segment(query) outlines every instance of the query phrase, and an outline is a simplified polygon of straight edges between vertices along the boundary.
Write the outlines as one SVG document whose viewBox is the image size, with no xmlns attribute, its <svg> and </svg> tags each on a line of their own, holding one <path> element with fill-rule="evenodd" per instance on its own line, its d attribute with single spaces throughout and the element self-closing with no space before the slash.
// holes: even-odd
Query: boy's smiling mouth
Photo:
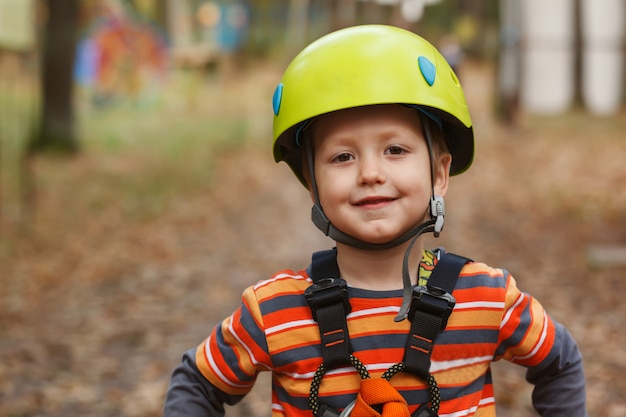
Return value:
<svg viewBox="0 0 626 417">
<path fill-rule="evenodd" d="M 396 200 L 396 198 L 390 197 L 385 197 L 377 196 L 375 197 L 368 197 L 357 201 L 354 205 L 360 207 L 380 207 L 392 202 Z"/>
</svg>

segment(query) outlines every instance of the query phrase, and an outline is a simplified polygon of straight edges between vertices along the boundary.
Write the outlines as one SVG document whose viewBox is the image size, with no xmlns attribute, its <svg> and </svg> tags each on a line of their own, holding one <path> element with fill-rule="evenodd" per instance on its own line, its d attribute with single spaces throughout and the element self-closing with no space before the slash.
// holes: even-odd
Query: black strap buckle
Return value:
<svg viewBox="0 0 626 417">
<path fill-rule="evenodd" d="M 341 303 L 346 315 L 351 312 L 351 307 L 348 295 L 348 287 L 346 281 L 339 278 L 324 278 L 309 286 L 305 291 L 305 297 L 311 309 L 314 320 L 318 322 L 317 310 L 327 306 Z"/>
<path fill-rule="evenodd" d="M 455 299 L 450 293 L 439 287 L 429 285 L 414 287 L 411 308 L 409 312 L 409 316 L 412 322 L 417 311 L 434 315 L 442 319 L 440 331 L 443 331 L 447 325 L 448 319 L 456 303 Z"/>
<path fill-rule="evenodd" d="M 311 309 L 313 318 L 319 325 L 323 363 L 327 369 L 333 369 L 337 367 L 349 365 L 351 349 L 349 338 L 349 334 L 346 317 L 351 310 L 348 294 L 348 287 L 346 282 L 339 278 L 325 278 L 317 281 L 305 290 L 305 297 Z"/>
</svg>

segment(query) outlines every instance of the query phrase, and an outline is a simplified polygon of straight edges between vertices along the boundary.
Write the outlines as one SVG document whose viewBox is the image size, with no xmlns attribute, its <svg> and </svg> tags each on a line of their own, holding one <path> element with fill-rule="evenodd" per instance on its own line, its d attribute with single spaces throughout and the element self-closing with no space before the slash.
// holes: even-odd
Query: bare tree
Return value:
<svg viewBox="0 0 626 417">
<path fill-rule="evenodd" d="M 44 32 L 43 40 L 41 84 L 42 88 L 42 101 L 41 116 L 39 128 L 35 131 L 28 146 L 28 154 L 50 151 L 66 153 L 73 153 L 79 151 L 79 146 L 74 129 L 73 84 L 73 70 L 77 39 L 78 0 L 55 0 L 46 2 L 48 9 L 48 19 Z"/>
</svg>

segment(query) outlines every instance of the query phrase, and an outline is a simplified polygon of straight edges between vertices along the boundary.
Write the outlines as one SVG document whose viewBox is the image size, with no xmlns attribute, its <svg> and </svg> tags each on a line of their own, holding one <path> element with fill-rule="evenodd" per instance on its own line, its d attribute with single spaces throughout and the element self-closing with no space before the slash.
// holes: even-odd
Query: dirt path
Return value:
<svg viewBox="0 0 626 417">
<path fill-rule="evenodd" d="M 85 231 L 101 236 L 96 243 L 78 234 L 63 239 L 39 229 L 37 236 L 2 267 L 9 271 L 0 275 L 0 416 L 103 416 L 158 417 L 171 371 L 185 350 L 199 344 L 217 322 L 237 306 L 242 288 L 280 269 L 305 266 L 311 251 L 332 246 L 309 222 L 309 198 L 284 165 L 275 165 L 266 146 L 222 156 L 214 174 L 219 180 L 203 193 L 182 198 L 166 215 L 140 227 L 126 228 L 122 219 L 112 218 L 101 225 L 87 225 Z M 478 66 L 467 71 L 464 79 L 478 137 L 475 165 L 467 174 L 453 180 L 447 203 L 447 223 L 442 240 L 433 243 L 494 265 L 508 268 L 523 288 L 537 296 L 557 320 L 564 322 L 579 341 L 586 361 L 591 415 L 614 417 L 626 416 L 626 384 L 622 378 L 626 371 L 626 335 L 622 328 L 626 317 L 624 266 L 592 267 L 587 258 L 592 246 L 626 245 L 626 170 L 624 166 L 626 117 L 602 121 L 579 114 L 556 120 L 525 118 L 516 130 L 504 130 L 491 120 L 489 70 Z M 503 364 L 496 364 L 497 392 L 501 417 L 525 417 L 533 415 L 529 408 L 529 387 L 524 384 L 522 370 Z M 262 384 L 238 406 L 228 413 L 232 416 L 268 416 L 266 384 Z M 85 168 L 78 161 L 69 175 L 79 175 Z"/>
</svg>

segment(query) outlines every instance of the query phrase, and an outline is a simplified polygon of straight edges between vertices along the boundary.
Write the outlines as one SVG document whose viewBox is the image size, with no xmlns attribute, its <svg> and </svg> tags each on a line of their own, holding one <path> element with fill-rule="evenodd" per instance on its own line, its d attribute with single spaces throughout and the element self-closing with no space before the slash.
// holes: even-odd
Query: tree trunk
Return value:
<svg viewBox="0 0 626 417">
<path fill-rule="evenodd" d="M 29 153 L 39 153 L 49 151 L 65 153 L 76 153 L 79 149 L 74 129 L 73 86 L 73 69 L 77 38 L 78 0 L 55 0 L 48 2 L 48 21 L 45 29 L 43 43 L 41 84 L 42 88 L 42 111 L 39 129 L 33 136 L 29 145 Z"/>
</svg>

